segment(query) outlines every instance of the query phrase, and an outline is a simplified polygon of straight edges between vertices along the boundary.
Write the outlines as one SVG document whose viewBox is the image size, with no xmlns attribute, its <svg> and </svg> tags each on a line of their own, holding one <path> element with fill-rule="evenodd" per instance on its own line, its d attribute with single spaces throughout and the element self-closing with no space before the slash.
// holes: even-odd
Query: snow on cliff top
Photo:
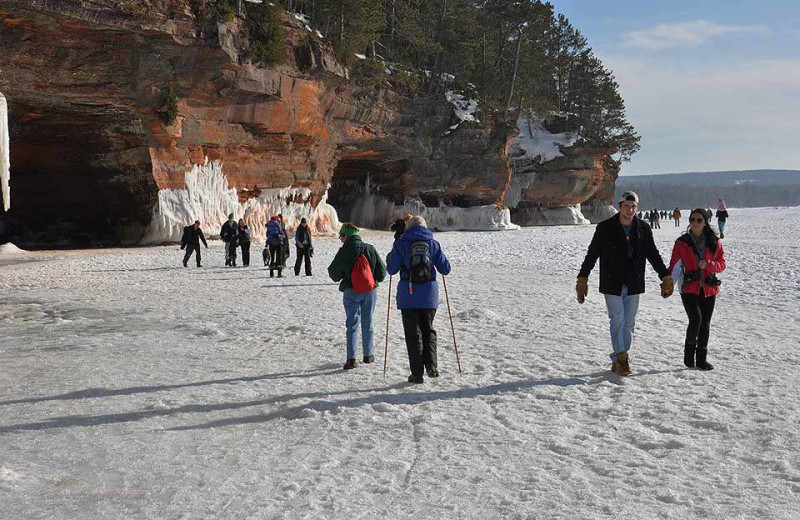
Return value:
<svg viewBox="0 0 800 520">
<path fill-rule="evenodd" d="M 511 155 L 518 157 L 522 155 L 534 160 L 538 155 L 543 163 L 564 155 L 560 152 L 560 146 L 572 146 L 577 140 L 579 136 L 576 132 L 567 132 L 554 134 L 549 132 L 544 128 L 542 118 L 535 116 L 530 118 L 521 116 L 518 120 L 519 135 L 512 144 L 510 150 Z"/>
<path fill-rule="evenodd" d="M 448 102 L 454 105 L 456 115 L 460 121 L 469 121 L 480 122 L 474 115 L 478 107 L 478 101 L 474 99 L 466 99 L 465 96 L 456 93 L 452 91 L 447 91 L 445 95 Z"/>
</svg>

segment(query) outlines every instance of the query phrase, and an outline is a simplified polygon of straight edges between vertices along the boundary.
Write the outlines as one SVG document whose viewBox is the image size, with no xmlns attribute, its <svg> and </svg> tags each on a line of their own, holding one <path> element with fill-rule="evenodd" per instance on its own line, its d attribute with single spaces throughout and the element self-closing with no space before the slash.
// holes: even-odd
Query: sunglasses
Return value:
<svg viewBox="0 0 800 520">
<path fill-rule="evenodd" d="M 691 223 L 704 223 L 705 221 L 704 219 L 700 218 L 691 218 L 689 219 Z"/>
</svg>

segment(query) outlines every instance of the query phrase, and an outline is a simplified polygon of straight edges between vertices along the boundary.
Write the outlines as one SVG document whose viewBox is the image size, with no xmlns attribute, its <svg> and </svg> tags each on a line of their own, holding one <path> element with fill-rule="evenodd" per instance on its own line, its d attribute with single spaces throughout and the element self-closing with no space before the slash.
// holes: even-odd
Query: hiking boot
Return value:
<svg viewBox="0 0 800 520">
<path fill-rule="evenodd" d="M 618 373 L 619 371 L 619 364 L 617 361 L 613 361 L 610 369 L 612 373 Z"/>
<path fill-rule="evenodd" d="M 348 358 L 343 368 L 345 370 L 350 370 L 356 368 L 356 359 L 352 358 Z"/>
<path fill-rule="evenodd" d="M 183 262 L 183 267 L 188 267 L 187 262 Z"/>
<path fill-rule="evenodd" d="M 696 351 L 696 369 L 703 371 L 708 371 L 713 370 L 714 366 L 707 362 L 707 349 L 702 349 L 698 348 Z"/>
<path fill-rule="evenodd" d="M 418 384 L 423 384 L 424 382 L 423 376 L 416 376 L 412 374 L 408 377 L 408 381 L 409 383 Z"/>
<path fill-rule="evenodd" d="M 694 345 L 686 345 L 684 349 L 684 363 L 687 368 L 695 368 L 695 354 L 696 350 Z"/>
<path fill-rule="evenodd" d="M 629 357 L 627 352 L 618 354 L 617 364 L 618 362 L 618 369 L 616 373 L 621 376 L 626 376 L 631 375 L 632 372 L 629 365 Z"/>
<path fill-rule="evenodd" d="M 373 363 L 375 359 L 374 356 L 375 355 L 367 355 L 369 356 L 364 356 L 363 361 L 363 363 L 368 364 Z"/>
<path fill-rule="evenodd" d="M 434 367 L 426 367 L 426 372 L 428 377 L 433 378 L 438 378 L 440 375 L 438 369 Z"/>
</svg>

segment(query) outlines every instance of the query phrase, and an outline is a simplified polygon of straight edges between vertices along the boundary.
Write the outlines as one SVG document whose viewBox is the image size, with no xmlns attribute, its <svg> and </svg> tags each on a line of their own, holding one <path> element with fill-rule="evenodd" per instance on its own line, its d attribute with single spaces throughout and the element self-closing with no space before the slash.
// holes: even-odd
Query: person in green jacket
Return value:
<svg viewBox="0 0 800 520">
<path fill-rule="evenodd" d="M 384 280 L 386 275 L 386 266 L 373 246 L 363 242 L 359 234 L 359 228 L 352 224 L 346 223 L 341 226 L 339 236 L 342 246 L 328 268 L 329 277 L 334 281 L 339 282 L 339 290 L 343 292 L 343 302 L 346 318 L 347 361 L 343 368 L 347 370 L 356 368 L 356 359 L 358 328 L 360 323 L 362 336 L 363 360 L 365 364 L 374 362 L 374 341 L 373 316 L 377 301 L 377 285 Z M 356 261 L 361 255 L 365 255 L 375 286 L 367 292 L 355 292 L 351 276 Z"/>
</svg>

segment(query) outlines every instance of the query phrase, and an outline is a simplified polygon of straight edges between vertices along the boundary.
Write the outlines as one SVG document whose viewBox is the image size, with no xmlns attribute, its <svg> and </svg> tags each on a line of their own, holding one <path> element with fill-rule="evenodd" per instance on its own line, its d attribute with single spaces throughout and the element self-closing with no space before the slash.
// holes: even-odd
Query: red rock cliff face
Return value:
<svg viewBox="0 0 800 520">
<path fill-rule="evenodd" d="M 334 61 L 328 45 L 287 14 L 284 19 L 286 64 L 268 69 L 249 62 L 242 16 L 220 23 L 212 6 L 201 0 L 94 0 L 90 2 L 43 0 L 0 0 L 0 90 L 8 99 L 11 123 L 12 217 L 35 232 L 58 222 L 124 243 L 136 243 L 146 234 L 172 240 L 184 222 L 200 211 L 210 230 L 230 211 L 261 220 L 273 206 L 256 208 L 247 201 L 279 188 L 295 188 L 276 208 L 314 208 L 324 199 L 329 183 L 334 182 L 332 197 L 348 182 L 364 183 L 368 174 L 373 188 L 389 199 L 417 198 L 430 205 L 474 206 L 502 201 L 512 175 L 506 148 L 515 129 L 491 122 L 463 124 L 450 135 L 446 132 L 454 119 L 452 107 L 441 98 L 399 96 L 390 90 L 362 89 L 348 79 L 348 71 Z M 233 202 L 222 202 L 215 207 L 167 214 L 164 195 L 187 188 L 187 171 L 216 160 L 229 188 L 237 190 Z M 171 88 L 177 98 L 178 118 L 167 127 L 159 116 L 166 90 Z M 319 221 L 319 230 L 333 223 Z"/>
</svg>

